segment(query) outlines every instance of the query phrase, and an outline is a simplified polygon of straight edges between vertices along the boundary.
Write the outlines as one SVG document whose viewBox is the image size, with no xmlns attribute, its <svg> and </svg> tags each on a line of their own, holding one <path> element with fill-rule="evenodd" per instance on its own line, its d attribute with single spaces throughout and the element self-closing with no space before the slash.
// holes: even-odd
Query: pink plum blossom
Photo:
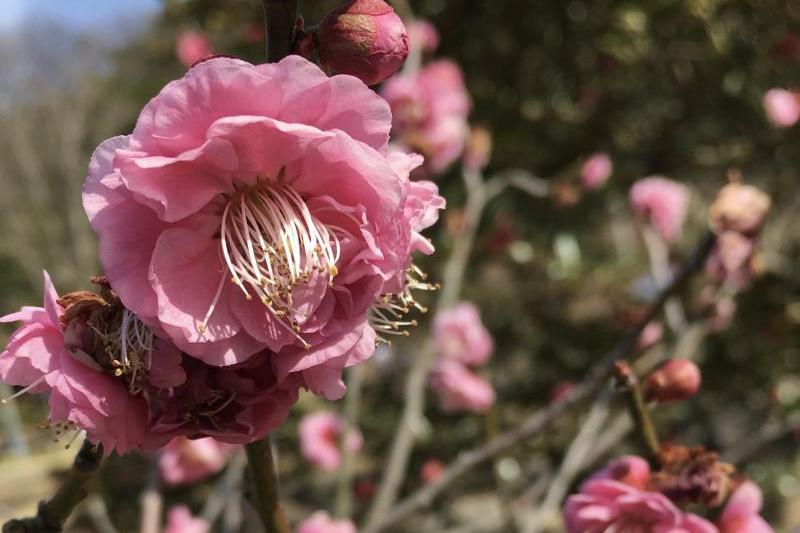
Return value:
<svg viewBox="0 0 800 533">
<path fill-rule="evenodd" d="M 142 447 L 145 440 L 148 421 L 147 405 L 142 388 L 157 384 L 171 389 L 187 379 L 180 367 L 180 355 L 174 347 L 163 341 L 148 337 L 143 324 L 129 314 L 115 315 L 117 308 L 97 297 L 105 321 L 113 325 L 106 329 L 99 323 L 93 327 L 103 330 L 103 343 L 84 342 L 85 334 L 90 331 L 88 319 L 79 315 L 74 316 L 67 297 L 60 300 L 46 271 L 44 277 L 44 307 L 24 307 L 18 312 L 0 318 L 3 323 L 22 322 L 21 326 L 13 334 L 6 349 L 0 356 L 0 377 L 6 383 L 25 387 L 24 392 L 38 393 L 49 392 L 50 421 L 85 431 L 90 442 L 103 444 L 106 454 L 114 450 L 120 453 Z M 127 352 L 120 360 L 109 361 L 108 351 L 121 345 Z M 146 354 L 139 344 L 132 343 L 133 331 L 142 333 L 137 342 L 146 344 Z M 151 371 L 153 375 L 148 385 L 146 377 Z"/>
<path fill-rule="evenodd" d="M 469 411 L 477 413 L 485 413 L 495 403 L 495 393 L 490 383 L 470 370 L 457 360 L 441 358 L 431 374 L 430 383 L 432 388 L 438 393 L 440 406 L 444 412 Z"/>
<path fill-rule="evenodd" d="M 699 516 L 681 511 L 663 494 L 638 489 L 625 483 L 609 479 L 592 479 L 583 484 L 578 493 L 568 497 L 564 507 L 564 520 L 567 533 L 600 533 L 608 531 L 632 531 L 654 533 L 717 533 L 717 529 L 710 523 Z"/>
<path fill-rule="evenodd" d="M 209 523 L 200 518 L 194 517 L 188 507 L 181 505 L 170 508 L 167 518 L 167 522 L 164 529 L 164 533 L 209 533 L 211 529 Z"/>
<path fill-rule="evenodd" d="M 408 33 L 410 46 L 413 48 L 418 48 L 424 53 L 432 53 L 438 48 L 440 41 L 440 36 L 435 26 L 430 21 L 423 19 L 415 19 L 408 24 Z"/>
<path fill-rule="evenodd" d="M 159 458 L 159 467 L 162 480 L 169 485 L 179 485 L 192 483 L 203 479 L 221 470 L 226 463 L 231 447 L 212 438 L 190 439 L 183 437 L 178 437 L 169 442 L 162 451 Z"/>
<path fill-rule="evenodd" d="M 585 190 L 595 190 L 601 187 L 607 182 L 613 171 L 613 164 L 609 156 L 606 153 L 600 152 L 591 155 L 588 159 L 585 160 L 581 168 L 581 181 Z"/>
<path fill-rule="evenodd" d="M 409 39 L 403 22 L 391 6 L 381 0 L 350 0 L 326 15 L 319 26 L 318 39 L 320 63 L 327 72 L 338 74 L 349 74 L 357 77 L 368 85 L 374 85 L 393 75 L 404 63 L 409 51 Z"/>
<path fill-rule="evenodd" d="M 772 533 L 773 529 L 759 514 L 762 507 L 762 493 L 758 486 L 749 481 L 745 481 L 733 493 L 721 514 L 718 524 L 720 533 Z"/>
<path fill-rule="evenodd" d="M 682 227 L 688 210 L 689 200 L 689 192 L 686 186 L 670 179 L 658 176 L 653 176 L 637 181 L 630 190 L 630 199 L 634 212 L 647 218 L 649 222 L 658 232 L 665 241 L 670 243 L 676 241 L 680 236 Z"/>
<path fill-rule="evenodd" d="M 474 366 L 486 364 L 491 356 L 493 349 L 493 340 L 489 332 L 481 321 L 479 311 L 472 303 L 462 302 L 452 308 L 438 312 L 435 318 L 433 329 L 436 346 L 440 357 L 456 360 L 466 365 Z"/>
<path fill-rule="evenodd" d="M 436 60 L 414 73 L 402 73 L 388 80 L 381 89 L 381 93 L 391 106 L 395 139 L 399 146 L 420 152 L 426 159 L 425 166 L 419 173 L 439 174 L 448 168 L 462 153 L 469 128 L 467 120 L 471 105 L 464 83 L 463 74 L 457 64 L 449 60 Z"/>
<path fill-rule="evenodd" d="M 800 120 L 800 100 L 794 92 L 783 89 L 774 88 L 768 91 L 764 94 L 762 102 L 763 106 L 768 118 L 773 125 L 778 128 L 787 128 L 792 126 Z"/>
<path fill-rule="evenodd" d="M 187 68 L 204 59 L 211 57 L 213 53 L 209 40 L 205 33 L 197 30 L 187 30 L 180 33 L 176 41 L 175 53 L 180 62 Z"/>
<path fill-rule="evenodd" d="M 409 174 L 422 160 L 417 156 L 386 152 L 391 119 L 388 104 L 353 76 L 326 76 L 317 66 L 298 56 L 289 56 L 278 63 L 255 66 L 232 58 L 213 58 L 196 64 L 184 77 L 167 85 L 142 111 L 132 134 L 106 140 L 94 152 L 84 188 L 84 207 L 100 240 L 100 258 L 109 281 L 126 307 L 192 357 L 216 367 L 248 363 L 281 383 L 296 375 L 312 392 L 335 400 L 345 393 L 341 370 L 369 358 L 375 349 L 375 332 L 367 321 L 368 311 L 380 301 L 409 290 L 415 284 L 406 277 L 412 250 L 433 251 L 430 242 L 420 243 L 419 232 L 435 221 L 442 201 L 432 184 L 409 182 Z M 250 380 L 248 372 L 232 371 L 223 379 Z M 207 369 L 199 380 L 224 378 Z M 189 387 L 181 392 L 199 402 L 198 393 Z M 249 412 L 254 406 L 241 403 L 239 407 Z"/>
<path fill-rule="evenodd" d="M 326 511 L 317 511 L 308 518 L 300 523 L 297 529 L 297 533 L 356 533 L 357 531 L 355 526 L 351 521 L 346 519 L 340 520 L 333 519 Z"/>
<path fill-rule="evenodd" d="M 168 394 L 151 393 L 150 410 L 150 427 L 145 445 L 147 449 L 162 447 L 175 437 L 184 436 L 191 438 L 212 437 L 227 444 L 245 444 L 264 438 L 268 432 L 282 424 L 296 401 L 301 383 L 298 375 L 279 382 L 268 357 L 253 357 L 244 363 L 223 367 L 210 366 L 193 357 L 185 357 L 182 363 L 187 375 L 186 382 L 175 388 Z"/>
<path fill-rule="evenodd" d="M 299 423 L 299 437 L 303 456 L 310 462 L 327 471 L 333 471 L 339 468 L 342 460 L 342 455 L 340 449 L 341 437 L 344 426 L 343 420 L 333 412 L 320 411 L 305 416 Z M 347 446 L 350 453 L 355 453 L 359 451 L 363 443 L 362 434 L 356 429 L 351 429 L 346 440 Z"/>
</svg>

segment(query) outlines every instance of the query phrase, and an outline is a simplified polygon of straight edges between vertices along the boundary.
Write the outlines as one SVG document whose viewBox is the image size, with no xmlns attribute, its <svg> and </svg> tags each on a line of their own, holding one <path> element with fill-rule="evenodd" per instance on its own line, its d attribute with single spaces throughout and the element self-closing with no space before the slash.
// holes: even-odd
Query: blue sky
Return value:
<svg viewBox="0 0 800 533">
<path fill-rule="evenodd" d="M 0 0 L 0 34 L 11 31 L 25 20 L 34 21 L 49 18 L 58 19 L 65 25 L 78 30 L 84 30 L 101 25 L 105 22 L 109 22 L 124 19 L 133 22 L 152 12 L 160 6 L 160 0 Z"/>
</svg>

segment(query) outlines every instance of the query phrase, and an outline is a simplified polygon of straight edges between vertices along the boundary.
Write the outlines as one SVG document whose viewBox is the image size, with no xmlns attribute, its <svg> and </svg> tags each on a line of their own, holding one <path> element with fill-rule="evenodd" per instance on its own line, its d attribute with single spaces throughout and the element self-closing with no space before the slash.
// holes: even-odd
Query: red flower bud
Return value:
<svg viewBox="0 0 800 533">
<path fill-rule="evenodd" d="M 667 403 L 685 400 L 695 395 L 699 390 L 701 383 L 701 373 L 696 364 L 686 359 L 675 359 L 666 363 L 648 377 L 644 390 L 645 398 L 649 401 L 656 401 L 660 403 Z"/>
<path fill-rule="evenodd" d="M 407 31 L 400 17 L 394 12 L 393 8 L 381 0 L 352 0 L 329 13 L 321 22 L 318 36 L 319 42 L 319 56 L 322 67 L 331 74 L 349 74 L 358 77 L 368 85 L 374 85 L 393 75 L 404 63 L 409 51 Z"/>
</svg>

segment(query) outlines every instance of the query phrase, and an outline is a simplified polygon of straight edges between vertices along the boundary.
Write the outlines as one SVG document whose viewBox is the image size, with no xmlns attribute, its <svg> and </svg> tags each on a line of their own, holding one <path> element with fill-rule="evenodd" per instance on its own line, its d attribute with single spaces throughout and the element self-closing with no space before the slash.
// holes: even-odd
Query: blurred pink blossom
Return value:
<svg viewBox="0 0 800 533">
<path fill-rule="evenodd" d="M 319 411 L 305 416 L 299 423 L 299 439 L 303 456 L 310 462 L 327 471 L 333 471 L 340 467 L 342 456 L 340 448 L 342 432 L 344 428 L 344 421 L 334 413 L 325 411 Z M 354 428 L 349 433 L 346 440 L 349 453 L 355 453 L 359 451 L 363 443 L 363 438 L 360 431 Z"/>
<path fill-rule="evenodd" d="M 795 93 L 791 91 L 782 89 L 774 88 L 766 92 L 763 97 L 762 103 L 768 119 L 775 127 L 782 128 L 787 128 L 793 126 L 800 118 L 800 101 Z"/>
<path fill-rule="evenodd" d="M 177 38 L 175 52 L 177 57 L 182 64 L 188 68 L 196 63 L 213 55 L 213 51 L 209 40 L 205 33 L 197 30 L 187 30 L 180 33 Z"/>
<path fill-rule="evenodd" d="M 299 524 L 297 529 L 297 533 L 357 533 L 355 525 L 350 521 L 345 519 L 341 520 L 333 519 L 326 511 L 317 511 L 308 518 Z"/>
<path fill-rule="evenodd" d="M 418 152 L 425 156 L 425 165 L 419 173 L 439 174 L 448 168 L 462 153 L 468 131 L 467 119 L 471 105 L 464 83 L 462 71 L 457 64 L 449 60 L 436 60 L 415 73 L 402 73 L 388 80 L 380 91 L 391 107 L 394 140 L 401 146 Z"/>
<path fill-rule="evenodd" d="M 489 410 L 495 401 L 495 393 L 490 383 L 470 370 L 457 360 L 441 358 L 432 372 L 430 379 L 431 386 L 438 394 L 440 407 L 444 412 L 469 411 L 477 413 L 484 413 Z"/>
<path fill-rule="evenodd" d="M 423 53 L 432 53 L 438 48 L 440 41 L 440 36 L 438 31 L 432 23 L 424 19 L 415 19 L 408 24 L 409 45 L 413 48 L 419 47 Z"/>
<path fill-rule="evenodd" d="M 19 311 L 0 318 L 1 323 L 22 322 L 21 326 L 12 334 L 5 351 L 0 354 L 0 379 L 10 385 L 24 386 L 23 392 L 38 393 L 49 392 L 50 422 L 68 423 L 68 439 L 76 437 L 79 429 L 84 429 L 90 442 L 103 444 L 105 453 L 109 454 L 114 450 L 120 453 L 142 446 L 147 430 L 147 406 L 144 395 L 131 393 L 125 376 L 116 376 L 110 365 L 104 367 L 80 344 L 65 343 L 64 310 L 49 275 L 44 272 L 44 307 L 24 307 Z M 76 318 L 70 322 L 69 334 L 74 328 L 89 329 L 85 322 Z M 173 355 L 162 341 L 162 351 L 156 359 L 171 360 Z M 181 372 L 177 377 L 185 380 Z"/>
<path fill-rule="evenodd" d="M 429 484 L 433 483 L 439 479 L 447 466 L 441 460 L 433 458 L 425 461 L 422 466 L 420 474 L 424 484 Z"/>
<path fill-rule="evenodd" d="M 494 344 L 491 335 L 481 321 L 478 309 L 472 304 L 468 302 L 461 302 L 450 309 L 439 311 L 434 320 L 433 330 L 436 346 L 440 357 L 455 360 L 467 365 L 474 366 L 486 364 L 491 356 Z"/>
<path fill-rule="evenodd" d="M 167 521 L 164 529 L 164 533 L 210 533 L 210 524 L 204 520 L 193 516 L 189 508 L 184 505 L 173 506 L 168 512 Z"/>
<path fill-rule="evenodd" d="M 318 40 L 320 63 L 327 72 L 334 74 L 346 74 L 356 76 L 368 85 L 374 85 L 393 75 L 404 63 L 409 51 L 409 39 L 403 22 L 391 6 L 381 0 L 350 0 L 327 14 L 319 25 Z"/>
<path fill-rule="evenodd" d="M 595 190 L 601 187 L 607 182 L 613 171 L 613 164 L 607 153 L 599 152 L 592 155 L 585 160 L 581 168 L 581 181 L 585 189 L 590 190 Z"/>
<path fill-rule="evenodd" d="M 740 289 L 747 285 L 754 273 L 751 262 L 756 250 L 756 239 L 733 231 L 724 231 L 718 235 L 714 247 L 705 265 L 706 273 L 714 283 L 728 283 L 733 287 Z"/>
<path fill-rule="evenodd" d="M 762 507 L 762 494 L 760 488 L 751 481 L 745 481 L 735 491 L 730 498 L 721 515 L 718 524 L 720 533 L 772 533 L 773 529 L 759 514 Z"/>
<path fill-rule="evenodd" d="M 676 241 L 680 236 L 682 227 L 688 210 L 689 202 L 689 191 L 686 186 L 670 179 L 658 176 L 652 176 L 637 181 L 630 190 L 630 199 L 633 210 L 639 215 L 647 217 L 650 223 L 659 233 L 664 240 L 669 243 Z"/>
<path fill-rule="evenodd" d="M 221 470 L 226 463 L 231 447 L 212 438 L 189 439 L 184 437 L 180 437 L 173 440 L 163 449 L 159 458 L 159 466 L 162 479 L 167 485 L 178 485 L 192 483 L 203 479 Z"/>
<path fill-rule="evenodd" d="M 638 489 L 625 483 L 609 479 L 592 479 L 582 485 L 579 492 L 569 497 L 564 505 L 564 520 L 567 533 L 581 533 L 613 531 L 629 531 L 655 533 L 717 533 L 717 528 L 701 517 L 681 511 L 663 494 Z"/>
<path fill-rule="evenodd" d="M 654 346 L 659 342 L 660 342 L 663 336 L 663 327 L 661 323 L 657 321 L 650 321 L 644 328 L 639 336 L 638 347 L 641 350 L 646 350 Z"/>
<path fill-rule="evenodd" d="M 328 77 L 312 63 L 298 56 L 287 56 L 281 62 L 256 66 L 232 58 L 213 58 L 194 65 L 183 78 L 167 85 L 142 111 L 132 135 L 108 139 L 94 152 L 84 190 L 84 206 L 100 241 L 100 256 L 104 271 L 123 303 L 189 355 L 213 367 L 250 363 L 277 378 L 277 387 L 299 375 L 303 387 L 332 400 L 343 396 L 342 368 L 360 363 L 374 353 L 375 332 L 367 320 L 367 312 L 383 295 L 404 292 L 411 251 L 419 248 L 418 233 L 437 218 L 437 206 L 443 205 L 434 184 L 411 184 L 408 175 L 421 161 L 418 156 L 387 152 L 391 115 L 388 104 L 360 81 L 350 76 Z M 274 241 L 282 231 L 297 236 L 285 244 Z M 255 256 L 267 253 L 271 267 Z M 208 376 L 236 375 L 203 370 Z"/>
</svg>

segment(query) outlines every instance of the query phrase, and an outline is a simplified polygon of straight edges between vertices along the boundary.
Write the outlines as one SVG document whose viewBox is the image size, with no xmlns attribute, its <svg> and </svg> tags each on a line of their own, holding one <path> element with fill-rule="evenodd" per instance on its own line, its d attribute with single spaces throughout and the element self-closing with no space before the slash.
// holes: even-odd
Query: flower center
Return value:
<svg viewBox="0 0 800 533">
<path fill-rule="evenodd" d="M 98 361 L 103 366 L 107 368 L 117 377 L 124 377 L 128 382 L 130 394 L 137 394 L 143 390 L 143 385 L 147 382 L 152 363 L 152 355 L 155 337 L 151 329 L 146 325 L 128 309 L 123 309 L 118 324 L 103 324 L 91 325 L 94 332 L 102 339 L 103 350 L 108 357 L 108 361 Z"/>
<path fill-rule="evenodd" d="M 218 301 L 227 276 L 243 293 L 246 299 L 258 298 L 279 323 L 307 347 L 307 343 L 299 336 L 300 326 L 296 316 L 292 290 L 319 276 L 327 276 L 329 286 L 338 271 L 336 266 L 340 253 L 339 237 L 312 214 L 305 202 L 294 190 L 282 183 L 271 182 L 238 192 L 228 201 L 222 216 L 220 235 L 222 257 L 227 269 L 222 278 L 213 301 L 203 322 L 199 325 L 198 330 L 203 333 Z"/>
</svg>

